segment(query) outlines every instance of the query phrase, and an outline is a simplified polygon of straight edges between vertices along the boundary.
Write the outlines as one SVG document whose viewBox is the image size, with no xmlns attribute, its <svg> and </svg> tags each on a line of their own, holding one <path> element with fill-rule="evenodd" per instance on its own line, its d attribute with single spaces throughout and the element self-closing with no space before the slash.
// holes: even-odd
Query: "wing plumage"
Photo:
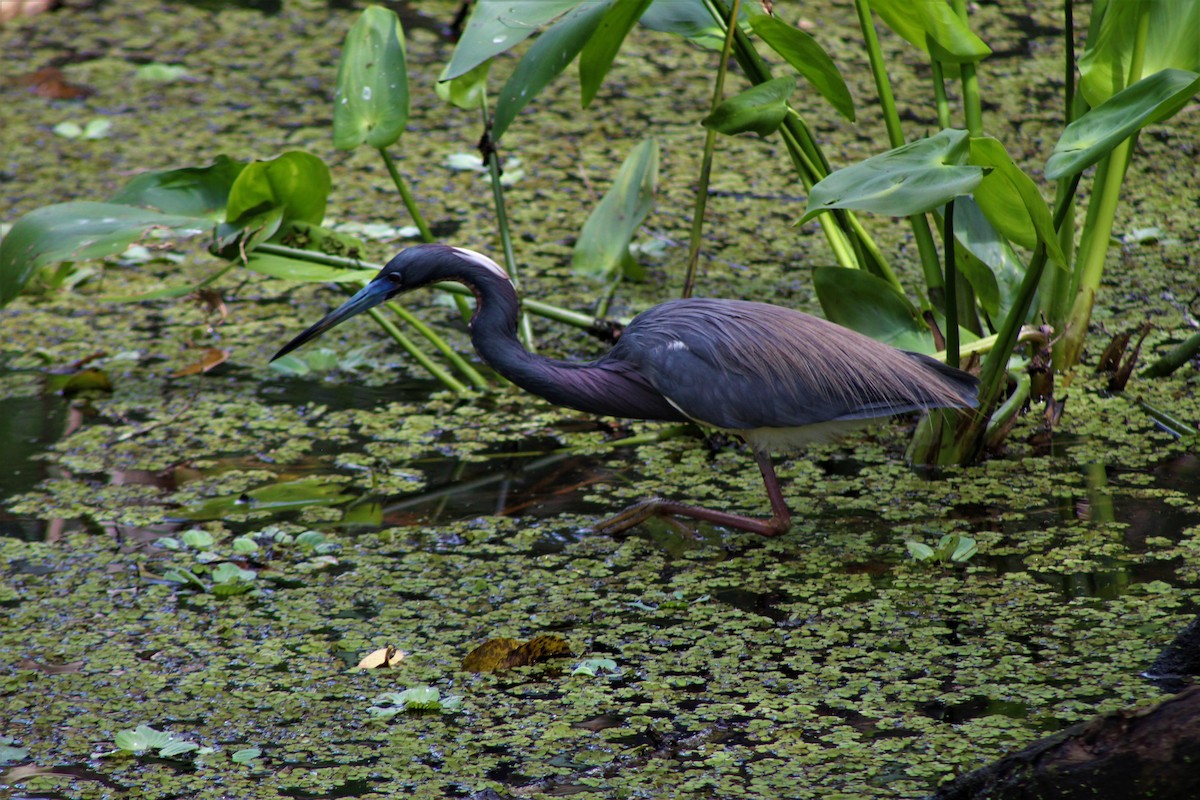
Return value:
<svg viewBox="0 0 1200 800">
<path fill-rule="evenodd" d="M 869 419 L 936 407 L 971 407 L 975 405 L 976 379 L 926 356 L 902 351 L 819 318 L 782 307 L 744 301 L 691 299 L 666 302 L 641 314 L 629 325 L 608 358 L 630 363 L 659 392 L 688 417 L 724 429 L 790 428 Z"/>
</svg>

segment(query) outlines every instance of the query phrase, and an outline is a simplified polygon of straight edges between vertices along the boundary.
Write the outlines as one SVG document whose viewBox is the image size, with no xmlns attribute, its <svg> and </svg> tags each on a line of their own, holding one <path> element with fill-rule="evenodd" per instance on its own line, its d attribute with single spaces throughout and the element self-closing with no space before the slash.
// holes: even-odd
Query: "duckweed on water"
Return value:
<svg viewBox="0 0 1200 800">
<path fill-rule="evenodd" d="M 336 293 L 273 282 L 222 286 L 230 316 L 218 325 L 204 308 L 182 301 L 110 306 L 94 298 L 147 292 L 212 269 L 203 252 L 182 250 L 183 260 L 150 260 L 136 269 L 109 262 L 66 295 L 49 292 L 6 307 L 0 420 L 36 477 L 14 485 L 0 521 L 33 521 L 24 538 L 0 537 L 0 687 L 2 784 L 27 796 L 114 797 L 464 796 L 479 790 L 574 793 L 581 797 L 921 797 L 946 778 L 1101 711 L 1149 703 L 1160 695 L 1137 675 L 1194 615 L 1200 576 L 1200 473 L 1193 443 L 1160 433 L 1133 400 L 1140 399 L 1194 422 L 1200 415 L 1195 371 L 1187 366 L 1165 381 L 1134 379 L 1123 397 L 1082 372 L 1064 387 L 1068 410 L 1053 437 L 1026 418 L 994 459 L 929 480 L 902 466 L 904 431 L 888 424 L 779 468 L 798 523 L 790 535 L 770 541 L 702 526 L 693 537 L 660 520 L 622 541 L 586 534 L 602 513 L 656 492 L 747 512 L 765 505 L 747 454 L 682 438 L 605 450 L 615 435 L 656 431 L 652 425 L 597 422 L 511 392 L 460 400 L 412 386 L 403 357 L 377 345 L 366 368 L 287 379 L 264 365 L 286 332 L 335 302 Z M 22 168 L 6 185 L 14 214 L 51 201 L 106 195 L 132 171 L 208 162 L 220 149 L 246 156 L 304 147 L 340 164 L 332 216 L 396 226 L 370 154 L 334 155 L 322 122 L 344 14 L 300 0 L 273 16 L 137 2 L 68 10 L 0 33 L 14 60 L 34 64 L 66 52 L 112 54 L 64 65 L 70 79 L 95 85 L 98 93 L 70 113 L 6 84 L 5 152 Z M 659 210 L 648 221 L 662 240 L 685 241 L 701 132 L 681 123 L 704 101 L 674 87 L 705 85 L 708 54 L 668 47 L 639 31 L 637 57 L 617 66 L 606 116 L 549 109 L 556 147 L 544 149 L 545 131 L 516 123 L 505 137 L 527 174 L 511 191 L 531 295 L 582 308 L 565 265 L 592 193 L 621 159 L 613 132 L 653 119 L 664 141 Z M 715 175 L 706 294 L 757 296 L 812 310 L 809 267 L 829 260 L 811 229 L 792 230 L 802 199 L 784 176 L 737 170 Z M 1096 323 L 1114 328 L 1154 317 L 1146 353 L 1168 348 L 1191 332 L 1185 299 L 1199 287 L 1185 266 L 1195 233 L 1173 133 L 1144 135 L 1141 180 L 1164 189 L 1121 211 L 1123 230 L 1159 225 L 1162 243 L 1125 248 L 1131 271 L 1112 270 Z M 461 231 L 457 243 L 486 249 L 491 213 L 475 179 L 438 166 L 479 138 L 475 120 L 443 109 L 422 91 L 403 157 L 433 218 Z M 347 501 L 179 523 L 182 510 L 306 480 Z M 487 639 L 545 636 L 568 641 L 573 657 L 477 675 L 459 669 L 465 656 Z M 579 467 L 495 478 L 474 499 L 451 493 L 466 475 L 491 478 L 500 455 L 571 448 L 586 456 Z M 93 356 L 112 392 L 61 398 L 48 394 L 41 374 Z M 152 755 L 99 757 L 140 727 L 213 751 L 167 762 Z M 416 687 L 463 699 L 454 713 L 399 713 L 374 721 L 367 709 Z M 904 541 L 938 542 L 945 535 L 975 539 L 979 553 L 964 564 L 933 568 L 909 559 Z M 668 248 L 644 287 L 622 287 L 622 312 L 668 295 L 683 248 Z M 426 28 L 411 30 L 410 53 L 427 86 L 447 48 Z M 104 143 L 53 136 L 55 123 L 101 114 L 115 119 Z M 776 143 L 731 138 L 718 157 L 731 164 L 777 163 Z M 202 345 L 230 350 L 230 360 L 204 375 L 170 379 Z M 1023 110 L 1030 76 L 998 60 L 992 84 Z M 181 62 L 189 76 L 164 85 L 127 80 L 147 60 Z M 986 38 L 1019 54 L 1041 34 L 1006 29 L 1000 8 L 984 6 L 997 29 Z M 540 331 L 546 351 L 588 357 L 599 347 L 548 327 Z M 877 239 L 904 269 L 910 247 L 902 228 L 880 221 Z M 329 346 L 344 354 L 376 342 L 368 327 L 342 329 Z M 386 643 L 407 654 L 389 669 L 349 669 Z M 839 147 L 848 160 L 867 155 L 873 119 Z M 1019 122 L 1028 153 L 1052 125 L 1036 115 Z M 466 347 L 453 315 L 434 305 L 421 311 Z M 448 491 L 415 508 L 397 508 L 416 493 Z M 219 574 L 252 588 L 218 596 Z M 200 582 L 160 580 L 172 568 Z M 1035 8 L 1029 25 L 1046 26 L 1050 15 Z"/>
</svg>

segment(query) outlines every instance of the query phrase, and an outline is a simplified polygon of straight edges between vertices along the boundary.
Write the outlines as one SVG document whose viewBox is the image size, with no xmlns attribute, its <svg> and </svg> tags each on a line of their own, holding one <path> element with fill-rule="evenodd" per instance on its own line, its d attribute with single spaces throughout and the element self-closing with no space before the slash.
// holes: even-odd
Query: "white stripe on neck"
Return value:
<svg viewBox="0 0 1200 800">
<path fill-rule="evenodd" d="M 503 268 L 492 259 L 478 252 L 464 248 L 458 247 L 451 247 L 455 252 L 464 259 L 487 269 L 505 280 L 509 280 L 509 277 Z"/>
</svg>

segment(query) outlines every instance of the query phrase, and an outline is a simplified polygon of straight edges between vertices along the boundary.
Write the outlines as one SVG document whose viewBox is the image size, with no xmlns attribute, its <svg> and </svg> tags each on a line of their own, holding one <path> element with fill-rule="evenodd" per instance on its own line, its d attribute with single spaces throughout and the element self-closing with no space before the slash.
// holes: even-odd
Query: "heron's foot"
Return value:
<svg viewBox="0 0 1200 800">
<path fill-rule="evenodd" d="M 655 516 L 681 516 L 708 522 L 769 537 L 781 535 L 790 529 L 791 521 L 786 510 L 766 520 L 655 498 L 651 498 L 630 506 L 619 513 L 597 524 L 593 530 L 599 533 L 612 535 L 619 534 Z"/>
</svg>

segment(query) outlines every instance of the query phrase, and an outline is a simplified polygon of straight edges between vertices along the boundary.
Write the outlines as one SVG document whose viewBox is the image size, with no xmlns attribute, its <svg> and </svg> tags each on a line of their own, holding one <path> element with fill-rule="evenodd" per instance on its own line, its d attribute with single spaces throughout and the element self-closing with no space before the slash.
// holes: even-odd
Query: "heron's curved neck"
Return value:
<svg viewBox="0 0 1200 800">
<path fill-rule="evenodd" d="M 467 285 L 476 297 L 476 310 L 470 322 L 470 332 L 473 346 L 482 358 L 505 378 L 521 388 L 554 402 L 573 405 L 569 382 L 557 378 L 562 373 L 576 370 L 580 365 L 548 358 L 532 353 L 521 343 L 517 333 L 520 310 L 518 295 L 510 280 L 499 273 L 488 271 L 473 271 L 471 275 L 455 275 L 455 279 Z"/>
</svg>

